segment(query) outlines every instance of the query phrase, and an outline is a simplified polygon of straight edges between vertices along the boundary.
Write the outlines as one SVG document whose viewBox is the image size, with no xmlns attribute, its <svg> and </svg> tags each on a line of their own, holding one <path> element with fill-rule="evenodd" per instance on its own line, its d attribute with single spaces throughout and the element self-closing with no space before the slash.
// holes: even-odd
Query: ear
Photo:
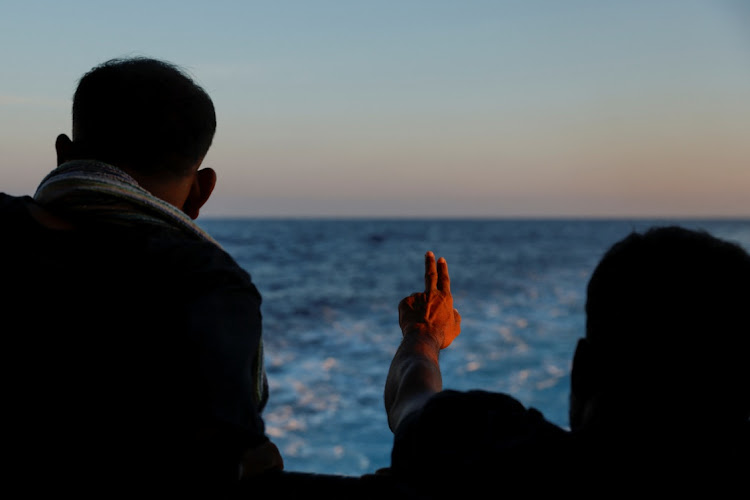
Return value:
<svg viewBox="0 0 750 500">
<path fill-rule="evenodd" d="M 60 134 L 56 139 L 55 146 L 57 157 L 57 167 L 64 163 L 70 160 L 74 159 L 74 147 L 73 143 L 68 136 L 64 134 Z"/>
<path fill-rule="evenodd" d="M 200 209 L 210 197 L 216 184 L 217 177 L 215 171 L 210 168 L 203 168 L 196 172 L 187 198 L 183 207 L 184 212 L 193 219 L 197 219 Z"/>
</svg>

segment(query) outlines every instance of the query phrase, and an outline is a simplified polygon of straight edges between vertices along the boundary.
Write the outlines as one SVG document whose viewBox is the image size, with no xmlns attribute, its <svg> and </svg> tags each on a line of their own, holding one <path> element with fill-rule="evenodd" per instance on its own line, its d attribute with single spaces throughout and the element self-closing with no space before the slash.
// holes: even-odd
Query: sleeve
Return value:
<svg viewBox="0 0 750 500">
<path fill-rule="evenodd" d="M 190 349 L 193 362 L 192 400 L 188 406 L 199 415 L 188 417 L 196 427 L 190 440 L 193 449 L 187 453 L 192 463 L 190 469 L 208 485 L 229 484 L 239 478 L 243 457 L 249 450 L 261 448 L 269 443 L 262 415 L 262 410 L 268 398 L 268 387 L 263 366 L 262 323 L 259 294 L 252 282 L 220 279 L 209 287 L 202 286 L 198 295 L 189 304 L 186 311 L 185 326 L 192 345 Z"/>
<path fill-rule="evenodd" d="M 196 347 L 199 396 L 203 403 L 205 421 L 229 433 L 242 448 L 254 447 L 267 440 L 261 413 L 268 399 L 268 388 L 263 361 L 262 320 L 260 308 L 260 294 L 251 282 L 215 288 L 196 299 L 191 306 L 188 321 Z"/>
</svg>

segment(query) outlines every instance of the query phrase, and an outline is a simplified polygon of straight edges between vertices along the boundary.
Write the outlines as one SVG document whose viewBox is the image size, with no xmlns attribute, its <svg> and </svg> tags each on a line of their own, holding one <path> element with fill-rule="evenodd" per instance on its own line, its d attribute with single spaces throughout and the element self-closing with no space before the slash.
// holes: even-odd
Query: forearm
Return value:
<svg viewBox="0 0 750 500">
<path fill-rule="evenodd" d="M 440 350 L 448 347 L 460 332 L 460 315 L 453 305 L 447 263 L 443 257 L 436 262 L 433 252 L 427 252 L 425 256 L 425 292 L 415 293 L 401 300 L 399 304 L 399 325 L 402 330 L 402 341 L 391 363 L 384 388 L 384 402 L 390 429 L 394 432 L 408 415 L 422 408 L 431 396 L 442 390 L 442 378 L 439 363 Z"/>
<path fill-rule="evenodd" d="M 421 408 L 432 395 L 442 390 L 442 378 L 438 360 L 440 348 L 432 337 L 416 333 L 407 333 L 404 337 L 391 363 L 386 380 L 384 395 L 385 407 L 390 429 L 395 432 L 399 424 L 408 414 Z"/>
</svg>

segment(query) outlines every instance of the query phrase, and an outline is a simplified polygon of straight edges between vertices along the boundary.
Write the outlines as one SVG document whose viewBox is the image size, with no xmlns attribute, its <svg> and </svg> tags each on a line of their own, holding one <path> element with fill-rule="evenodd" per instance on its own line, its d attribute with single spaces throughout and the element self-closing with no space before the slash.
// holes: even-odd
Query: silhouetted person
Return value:
<svg viewBox="0 0 750 500">
<path fill-rule="evenodd" d="M 3 444 L 5 476 L 32 498 L 40 490 L 79 497 L 94 494 L 105 498 L 125 492 L 151 498 L 209 491 L 214 499 L 243 478 L 284 467 L 278 450 L 266 435 L 261 413 L 268 398 L 262 351 L 260 295 L 247 273 L 193 221 L 212 192 L 217 176 L 211 168 L 200 168 L 215 134 L 216 120 L 212 99 L 184 71 L 169 63 L 142 57 L 108 61 L 84 75 L 76 88 L 72 112 L 72 139 L 62 134 L 56 140 L 57 167 L 43 179 L 34 196 L 13 197 L 0 193 L 0 218 L 3 234 L 0 256 L 5 297 L 0 303 L 3 344 Z"/>
<path fill-rule="evenodd" d="M 684 493 L 700 487 L 747 491 L 748 449 L 750 442 L 750 255 L 739 246 L 702 232 L 676 227 L 656 227 L 642 234 L 634 233 L 612 246 L 595 269 L 588 286 L 586 308 L 586 335 L 578 341 L 573 361 L 570 398 L 570 431 L 550 423 L 538 410 L 527 408 L 510 395 L 479 390 L 465 391 L 443 390 L 438 356 L 459 334 L 461 317 L 453 306 L 447 263 L 427 252 L 425 292 L 406 297 L 399 305 L 399 322 L 404 336 L 388 372 L 384 396 L 389 425 L 395 434 L 390 473 L 422 492 L 436 497 L 487 492 L 498 498 L 510 493 L 587 493 L 610 497 L 616 494 L 658 490 Z"/>
</svg>

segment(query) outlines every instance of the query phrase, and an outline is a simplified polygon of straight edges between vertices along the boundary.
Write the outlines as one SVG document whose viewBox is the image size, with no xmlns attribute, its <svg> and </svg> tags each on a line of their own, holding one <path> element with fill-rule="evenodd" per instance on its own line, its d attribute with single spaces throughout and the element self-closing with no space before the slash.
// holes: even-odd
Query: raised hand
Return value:
<svg viewBox="0 0 750 500">
<path fill-rule="evenodd" d="M 438 259 L 436 264 L 434 253 L 429 250 L 425 256 L 425 291 L 413 294 L 403 299 L 399 304 L 399 324 L 404 335 L 414 333 L 430 336 L 441 350 L 448 347 L 460 333 L 461 316 L 453 306 L 453 300 L 450 289 L 450 279 L 446 260 L 442 257 Z"/>
</svg>

